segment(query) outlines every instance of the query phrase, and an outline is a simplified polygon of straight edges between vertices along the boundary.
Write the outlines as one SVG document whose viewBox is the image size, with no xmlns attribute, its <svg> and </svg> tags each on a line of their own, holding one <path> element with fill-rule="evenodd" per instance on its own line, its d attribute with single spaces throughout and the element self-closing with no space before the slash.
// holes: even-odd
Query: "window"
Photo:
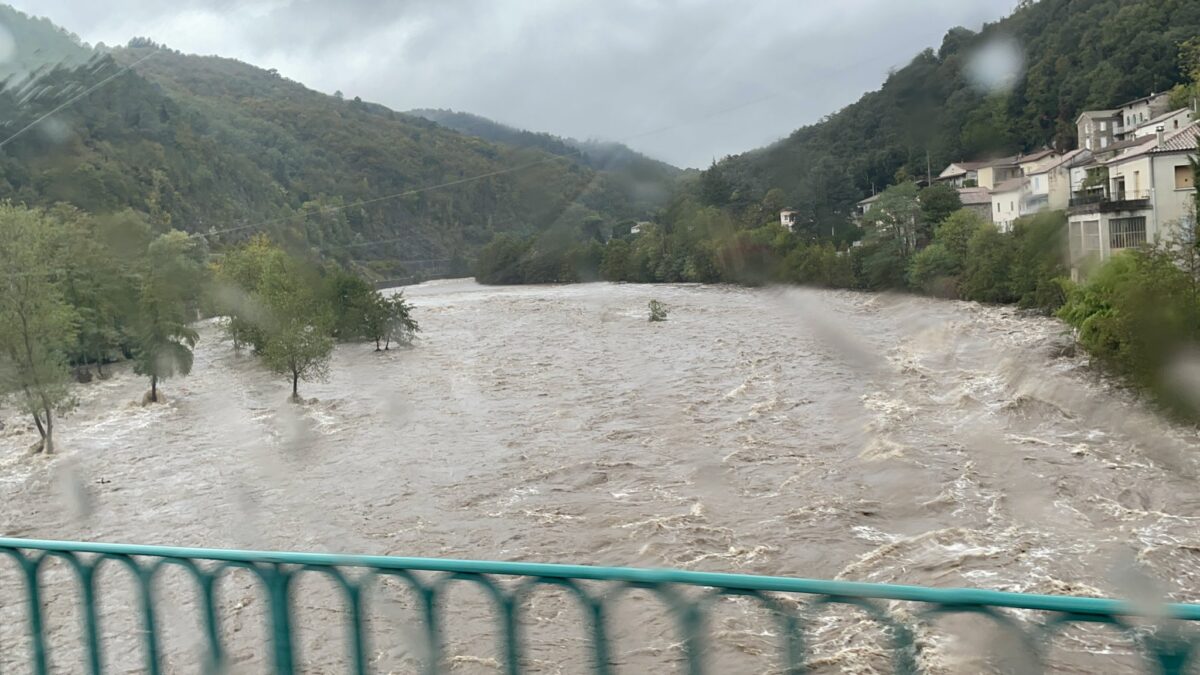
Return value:
<svg viewBox="0 0 1200 675">
<path fill-rule="evenodd" d="M 1101 149 L 1102 148 L 1106 148 L 1108 144 L 1108 138 L 1103 136 L 1100 140 Z"/>
<path fill-rule="evenodd" d="M 1015 202 L 1010 201 L 1010 211 L 1015 211 Z"/>
<path fill-rule="evenodd" d="M 1083 221 L 1083 255 L 1095 254 L 1099 254 L 1100 250 L 1100 225 L 1099 220 Z"/>
<path fill-rule="evenodd" d="M 1100 120 L 1100 129 L 1102 132 L 1107 131 L 1107 122 L 1102 120 L 1101 122 Z"/>
<path fill-rule="evenodd" d="M 1001 209 L 1000 203 L 996 202 L 998 203 L 995 204 L 997 213 L 999 213 Z"/>
<path fill-rule="evenodd" d="M 1195 187 L 1194 179 L 1195 177 L 1190 165 L 1179 165 L 1174 168 L 1175 184 L 1175 189 L 1179 190 L 1194 189 Z"/>
<path fill-rule="evenodd" d="M 1092 139 L 1088 137 L 1085 141 L 1085 145 L 1087 150 L 1092 150 Z"/>
<path fill-rule="evenodd" d="M 1146 243 L 1146 219 L 1143 215 L 1138 217 L 1114 218 L 1110 220 L 1110 249 L 1120 249 L 1140 246 Z"/>
</svg>

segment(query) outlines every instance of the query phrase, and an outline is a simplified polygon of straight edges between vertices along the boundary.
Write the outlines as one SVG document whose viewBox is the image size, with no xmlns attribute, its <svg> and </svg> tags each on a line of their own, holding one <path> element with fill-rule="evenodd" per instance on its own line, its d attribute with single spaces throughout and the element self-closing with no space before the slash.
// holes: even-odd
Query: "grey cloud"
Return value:
<svg viewBox="0 0 1200 675">
<path fill-rule="evenodd" d="M 974 28 L 1009 11 L 1014 0 L 915 0 L 765 1 L 752 3 L 712 0 L 507 0 L 408 0 L 400 3 L 371 0 L 108 0 L 16 0 L 19 9 L 48 16 L 91 42 L 121 43 L 139 34 L 188 52 L 225 55 L 271 68 L 321 91 L 339 90 L 396 108 L 439 107 L 470 111 L 521 127 L 577 137 L 626 140 L 635 148 L 683 166 L 705 166 L 710 160 L 765 144 L 840 108 L 879 85 L 890 67 L 904 64 L 920 49 L 937 46 L 946 30 L 958 24 Z"/>
</svg>

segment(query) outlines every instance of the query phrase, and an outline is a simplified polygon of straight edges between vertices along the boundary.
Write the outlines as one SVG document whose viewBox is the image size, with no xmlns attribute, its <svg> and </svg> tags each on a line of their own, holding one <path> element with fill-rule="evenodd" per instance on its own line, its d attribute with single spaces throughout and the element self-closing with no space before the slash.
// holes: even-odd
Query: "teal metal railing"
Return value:
<svg viewBox="0 0 1200 675">
<path fill-rule="evenodd" d="M 520 615 L 529 593 L 544 585 L 563 589 L 577 600 L 589 624 L 587 631 L 592 672 L 608 674 L 614 670 L 609 631 L 610 605 L 631 589 L 645 589 L 662 599 L 672 613 L 680 635 L 686 672 L 695 675 L 705 672 L 706 612 L 715 598 L 742 596 L 760 603 L 778 624 L 784 673 L 805 673 L 804 629 L 815 613 L 836 604 L 859 607 L 882 625 L 889 639 L 895 673 L 918 673 L 915 628 L 897 619 L 882 601 L 913 603 L 917 623 L 955 612 L 982 616 L 1015 633 L 1031 660 L 1039 664 L 1050 638 L 1071 623 L 1106 624 L 1127 632 L 1152 669 L 1168 674 L 1183 673 L 1196 649 L 1196 637 L 1183 629 L 1184 622 L 1200 621 L 1200 604 L 1140 606 L 1112 599 L 1024 594 L 972 589 L 950 589 L 718 573 L 568 565 L 145 546 L 0 538 L 0 553 L 14 560 L 22 581 L 32 669 L 37 675 L 48 673 L 50 645 L 45 631 L 42 570 L 48 560 L 62 559 L 76 575 L 82 598 L 82 628 L 88 673 L 99 675 L 103 669 L 101 629 L 97 608 L 97 572 L 110 564 L 128 568 L 136 582 L 147 672 L 156 675 L 163 671 L 153 580 L 166 566 L 180 566 L 194 578 L 204 635 L 204 672 L 222 672 L 226 665 L 217 595 L 218 581 L 232 570 L 246 570 L 261 583 L 268 601 L 271 664 L 275 673 L 292 674 L 297 668 L 291 592 L 298 574 L 312 572 L 328 575 L 345 595 L 347 645 L 346 672 L 370 673 L 365 620 L 368 588 L 378 578 L 395 578 L 410 586 L 419 600 L 427 652 L 423 667 L 428 674 L 443 672 L 443 625 L 447 617 L 441 602 L 450 583 L 477 583 L 494 602 L 497 620 L 495 631 L 504 673 L 522 673 L 524 662 Z M 1040 621 L 1017 620 L 1002 608 L 1031 610 L 1044 614 Z M 1155 629 L 1134 628 L 1131 618 L 1153 618 Z M 12 588 L 0 588 L 0 606 L 12 603 Z M 801 604 L 784 600 L 799 595 L 809 599 Z"/>
</svg>

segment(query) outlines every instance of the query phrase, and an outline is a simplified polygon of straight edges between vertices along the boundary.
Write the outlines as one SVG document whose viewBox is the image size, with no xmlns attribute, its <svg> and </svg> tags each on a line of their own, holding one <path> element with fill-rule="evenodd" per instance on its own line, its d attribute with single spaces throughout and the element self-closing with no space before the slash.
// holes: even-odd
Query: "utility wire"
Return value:
<svg viewBox="0 0 1200 675">
<path fill-rule="evenodd" d="M 74 96 L 45 114 L 39 117 L 7 138 L 0 142 L 0 149 L 38 124 L 108 83 L 117 77 L 148 59 L 158 52 L 152 52 L 130 64 L 120 68 L 114 73 Z"/>
</svg>

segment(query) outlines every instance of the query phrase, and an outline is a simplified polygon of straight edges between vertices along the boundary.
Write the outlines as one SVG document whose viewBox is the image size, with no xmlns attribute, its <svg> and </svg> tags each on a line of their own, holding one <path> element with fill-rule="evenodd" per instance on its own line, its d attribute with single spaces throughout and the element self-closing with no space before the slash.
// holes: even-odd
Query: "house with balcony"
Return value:
<svg viewBox="0 0 1200 675">
<path fill-rule="evenodd" d="M 949 184 L 957 188 L 978 186 L 978 170 L 988 163 L 983 161 L 960 161 L 949 164 L 935 179 L 936 182 Z"/>
<path fill-rule="evenodd" d="M 1068 211 L 1069 238 L 1072 278 L 1078 278 L 1092 264 L 1105 260 L 1122 250 L 1160 241 L 1169 236 L 1173 228 L 1194 226 L 1196 216 L 1193 210 L 1195 187 L 1190 158 L 1195 157 L 1200 130 L 1200 123 L 1195 122 L 1172 132 L 1160 128 L 1153 137 L 1144 138 L 1092 169 L 1092 176 L 1105 175 L 1105 183 L 1092 180 L 1072 197 Z"/>
<path fill-rule="evenodd" d="M 1020 156 L 1018 155 L 988 161 L 978 168 L 977 173 L 978 186 L 992 190 L 1000 184 L 1022 175 L 1018 160 Z"/>
</svg>

